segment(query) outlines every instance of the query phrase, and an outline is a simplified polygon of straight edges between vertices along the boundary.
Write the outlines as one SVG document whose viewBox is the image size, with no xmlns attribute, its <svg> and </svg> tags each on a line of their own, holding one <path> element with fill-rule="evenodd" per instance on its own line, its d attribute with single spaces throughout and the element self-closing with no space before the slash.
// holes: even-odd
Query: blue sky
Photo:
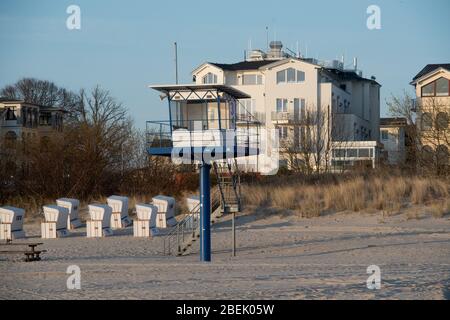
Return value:
<svg viewBox="0 0 450 320">
<path fill-rule="evenodd" d="M 162 120 L 167 117 L 166 106 L 159 101 L 158 94 L 147 88 L 149 84 L 174 83 L 173 42 L 179 43 L 179 66 L 180 82 L 191 82 L 190 72 L 203 61 L 233 63 L 241 60 L 251 38 L 253 48 L 266 48 L 266 25 L 271 39 L 275 37 L 289 47 L 295 47 L 297 40 L 303 53 L 307 44 L 309 56 L 327 60 L 338 58 L 344 53 L 349 64 L 352 57 L 357 56 L 365 76 L 375 75 L 382 86 L 382 115 L 386 114 L 384 99 L 392 93 L 399 94 L 405 89 L 411 90 L 409 83 L 414 75 L 428 63 L 450 63 L 450 0 L 414 1 L 380 0 L 250 1 L 226 0 L 157 1 L 43 0 L 0 0 L 0 88 L 23 77 L 33 77 L 50 80 L 69 89 L 90 88 L 97 84 L 107 89 L 128 108 L 138 127 L 145 128 L 145 120 Z M 381 8 L 382 29 L 370 31 L 366 26 L 366 9 L 373 3 Z M 81 30 L 70 31 L 66 28 L 67 8 L 71 3 L 81 7 Z"/>
</svg>

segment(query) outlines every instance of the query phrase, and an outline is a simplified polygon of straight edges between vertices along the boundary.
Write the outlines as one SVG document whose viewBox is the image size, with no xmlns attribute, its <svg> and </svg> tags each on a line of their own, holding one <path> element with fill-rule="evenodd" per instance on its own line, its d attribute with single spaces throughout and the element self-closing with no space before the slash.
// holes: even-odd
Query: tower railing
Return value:
<svg viewBox="0 0 450 320">
<path fill-rule="evenodd" d="M 147 147 L 152 148 L 191 147 L 204 147 L 233 146 L 249 148 L 258 148 L 260 135 L 260 122 L 252 121 L 240 122 L 240 125 L 233 128 L 235 119 L 208 119 L 207 121 L 203 120 L 157 121 L 148 121 L 146 133 Z M 241 125 L 244 123 L 248 125 Z"/>
</svg>

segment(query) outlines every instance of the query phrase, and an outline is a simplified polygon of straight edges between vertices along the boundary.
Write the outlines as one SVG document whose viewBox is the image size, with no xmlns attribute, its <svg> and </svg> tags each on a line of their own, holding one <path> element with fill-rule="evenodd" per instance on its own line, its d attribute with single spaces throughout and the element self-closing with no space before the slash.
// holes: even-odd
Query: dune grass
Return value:
<svg viewBox="0 0 450 320">
<path fill-rule="evenodd" d="M 388 215 L 395 214 L 405 209 L 409 210 L 408 217 L 420 217 L 424 212 L 435 217 L 442 217 L 450 213 L 450 185 L 449 180 L 431 177 L 405 175 L 394 172 L 375 173 L 340 175 L 324 174 L 316 176 L 281 175 L 256 179 L 246 179 L 242 187 L 243 205 L 265 208 L 273 208 L 290 210 L 304 217 L 314 217 L 330 213 L 346 211 L 358 212 L 371 210 L 382 211 Z M 27 213 L 27 219 L 34 220 L 41 218 L 39 213 L 42 209 L 42 205 L 54 203 L 56 199 L 44 199 L 38 196 L 19 196 L 9 199 L 7 203 L 0 205 L 9 205 L 24 208 Z M 154 195 L 129 195 L 130 216 L 136 203 L 148 203 Z M 184 198 L 194 192 L 186 191 L 176 195 L 177 205 L 177 215 L 187 211 Z M 81 208 L 86 209 L 89 203 L 106 203 L 106 196 L 97 196 L 82 201 Z M 79 214 L 83 215 L 88 213 L 84 210 Z"/>
<path fill-rule="evenodd" d="M 260 207 L 276 207 L 295 211 L 306 217 L 315 217 L 327 212 L 333 212 L 352 211 L 357 212 L 371 209 L 390 212 L 397 212 L 404 208 L 415 206 L 427 206 L 434 217 L 440 217 L 450 212 L 450 186 L 447 181 L 436 178 L 414 177 L 404 177 L 400 176 L 386 177 L 368 176 L 370 177 L 356 176 L 349 179 L 327 179 L 311 182 L 300 180 L 283 182 L 279 179 L 272 183 L 252 184 L 243 186 L 243 198 L 244 204 Z"/>
</svg>

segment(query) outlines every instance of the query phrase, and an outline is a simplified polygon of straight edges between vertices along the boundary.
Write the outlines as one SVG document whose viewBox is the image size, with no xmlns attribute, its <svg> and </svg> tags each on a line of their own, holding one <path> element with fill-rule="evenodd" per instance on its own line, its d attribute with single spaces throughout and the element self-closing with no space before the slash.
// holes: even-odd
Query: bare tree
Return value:
<svg viewBox="0 0 450 320">
<path fill-rule="evenodd" d="M 11 99 L 23 100 L 27 102 L 45 106 L 53 106 L 65 109 L 66 111 L 70 112 L 75 108 L 78 103 L 78 98 L 76 94 L 64 88 L 58 87 L 55 83 L 45 80 L 41 80 L 33 78 L 23 78 L 14 84 L 6 86 L 0 92 L 0 96 L 2 96 Z"/>
<path fill-rule="evenodd" d="M 88 94 L 83 90 L 79 93 L 79 103 L 73 114 L 72 120 L 66 128 L 66 143 L 70 144 L 70 151 L 74 160 L 71 167 L 73 185 L 70 192 L 93 194 L 101 194 L 105 186 L 112 186 L 120 184 L 133 144 L 133 128 L 131 119 L 127 115 L 127 110 L 111 96 L 109 92 L 97 86 Z"/>
<path fill-rule="evenodd" d="M 331 151 L 331 142 L 329 126 L 330 117 L 327 108 L 322 108 L 318 109 L 312 106 L 306 109 L 297 123 L 290 128 L 290 133 L 287 138 L 283 139 L 280 143 L 282 151 L 290 169 L 297 172 L 302 172 L 306 174 L 325 172 L 329 171 L 329 166 Z"/>
</svg>

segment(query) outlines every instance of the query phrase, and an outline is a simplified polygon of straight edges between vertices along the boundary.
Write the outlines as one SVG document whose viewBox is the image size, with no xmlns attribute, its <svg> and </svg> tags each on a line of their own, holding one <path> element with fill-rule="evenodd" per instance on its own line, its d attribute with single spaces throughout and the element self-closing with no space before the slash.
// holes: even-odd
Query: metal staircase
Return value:
<svg viewBox="0 0 450 320">
<path fill-rule="evenodd" d="M 234 164 L 235 171 L 232 164 L 228 162 L 219 164 L 214 161 L 213 165 L 215 173 L 217 177 L 217 187 L 211 193 L 211 224 L 216 223 L 224 214 L 235 213 L 241 211 L 240 180 L 239 172 L 236 161 Z M 164 255 L 175 255 L 179 256 L 188 254 L 191 247 L 200 237 L 200 203 L 194 208 L 174 227 L 164 236 Z"/>
<path fill-rule="evenodd" d="M 227 214 L 228 213 L 239 212 L 241 209 L 241 199 L 240 180 L 240 176 L 236 160 L 234 158 L 234 169 L 231 162 L 229 161 L 219 164 L 216 162 L 213 163 L 213 167 L 217 178 L 217 185 L 221 195 L 223 213 Z"/>
</svg>

